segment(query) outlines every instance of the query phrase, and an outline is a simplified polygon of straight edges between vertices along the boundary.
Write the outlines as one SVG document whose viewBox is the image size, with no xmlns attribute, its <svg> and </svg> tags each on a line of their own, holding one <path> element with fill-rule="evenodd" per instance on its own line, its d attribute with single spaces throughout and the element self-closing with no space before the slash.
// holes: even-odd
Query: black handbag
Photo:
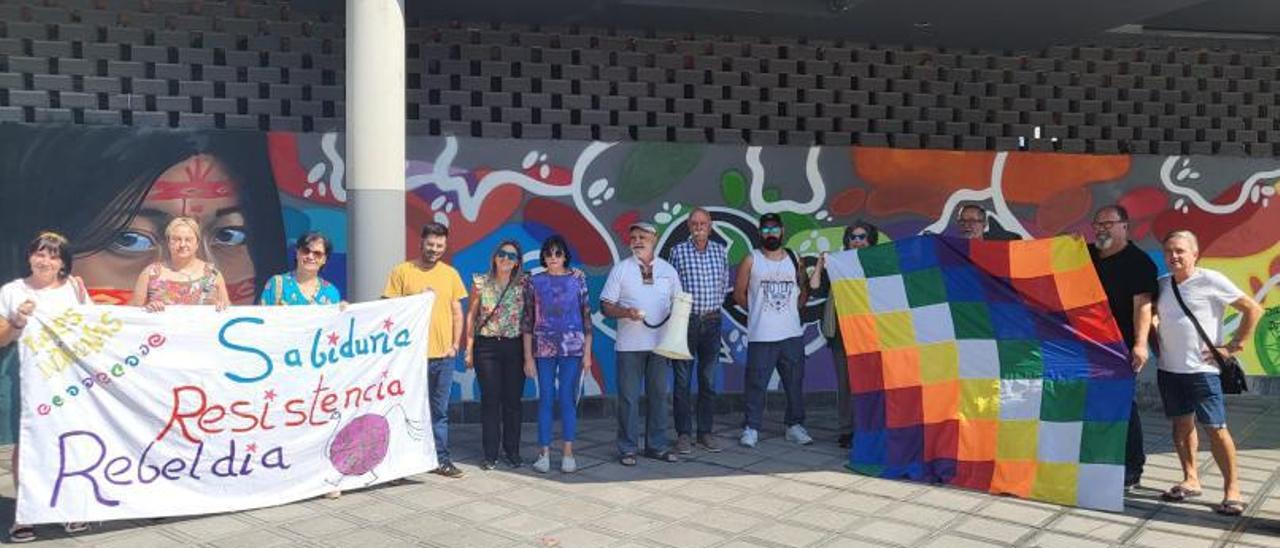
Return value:
<svg viewBox="0 0 1280 548">
<path fill-rule="evenodd" d="M 1247 379 L 1239 360 L 1233 356 L 1224 358 L 1218 351 L 1216 346 L 1210 339 L 1198 320 L 1189 309 L 1182 297 L 1175 278 L 1170 276 L 1171 287 L 1181 309 L 1194 325 L 1201 339 L 1208 347 L 1219 367 L 1219 371 L 1222 388 L 1225 394 L 1240 394 L 1248 391 Z"/>
</svg>

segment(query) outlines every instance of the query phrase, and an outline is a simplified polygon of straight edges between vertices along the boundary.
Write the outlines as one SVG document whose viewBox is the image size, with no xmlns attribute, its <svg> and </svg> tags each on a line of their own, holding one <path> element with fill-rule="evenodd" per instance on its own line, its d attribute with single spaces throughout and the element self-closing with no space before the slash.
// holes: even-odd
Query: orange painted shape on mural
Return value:
<svg viewBox="0 0 1280 548">
<path fill-rule="evenodd" d="M 862 209 L 865 203 L 867 194 L 865 190 L 861 188 L 852 188 L 839 192 L 831 202 L 830 207 L 831 213 L 836 216 L 850 216 Z"/>
<path fill-rule="evenodd" d="M 1040 229 L 1040 233 L 1046 235 L 1055 235 L 1065 232 L 1071 226 L 1089 215 L 1093 204 L 1091 192 L 1083 187 L 1076 187 L 1064 190 L 1046 200 L 1036 208 L 1035 219 L 1035 225 Z"/>
<path fill-rule="evenodd" d="M 1082 188 L 1088 185 L 1118 180 L 1130 172 L 1131 158 L 1127 155 L 1085 155 L 1030 152 L 1009 153 L 1005 164 L 1002 185 L 1004 196 L 1008 202 L 1038 205 L 1043 205 L 1051 198 L 1073 188 Z"/>
<path fill-rule="evenodd" d="M 867 211 L 874 216 L 890 216 L 903 213 L 912 213 L 931 218 L 939 215 L 948 198 L 957 190 L 988 188 L 994 154 L 990 152 L 893 149 L 852 147 L 850 153 L 856 174 L 871 187 L 866 203 Z"/>
<path fill-rule="evenodd" d="M 1187 214 L 1172 208 L 1159 215 L 1152 224 L 1153 236 L 1160 238 L 1172 230 L 1186 229 L 1195 232 L 1199 241 L 1202 257 L 1235 258 L 1251 256 L 1268 249 L 1275 241 L 1276 227 L 1280 227 L 1280 208 L 1272 206 L 1265 207 L 1247 199 L 1236 211 L 1225 215 L 1208 213 L 1189 203 Z M 1241 191 L 1243 184 L 1234 184 L 1212 199 L 1212 203 L 1219 205 L 1234 203 Z"/>
</svg>

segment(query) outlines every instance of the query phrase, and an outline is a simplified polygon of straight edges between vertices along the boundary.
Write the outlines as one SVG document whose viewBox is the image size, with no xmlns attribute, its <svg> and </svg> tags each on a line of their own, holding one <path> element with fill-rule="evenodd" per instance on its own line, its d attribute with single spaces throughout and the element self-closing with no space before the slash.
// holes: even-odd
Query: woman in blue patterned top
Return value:
<svg viewBox="0 0 1280 548">
<path fill-rule="evenodd" d="M 261 305 L 315 305 L 338 304 L 342 301 L 338 288 L 318 275 L 332 252 L 332 242 L 319 231 L 311 231 L 302 235 L 296 242 L 296 265 L 294 271 L 274 276 L 267 281 L 259 299 Z"/>
<path fill-rule="evenodd" d="M 332 242 L 319 231 L 309 231 L 300 236 L 296 242 L 296 262 L 294 271 L 275 275 L 268 280 L 259 298 L 259 304 L 266 306 L 326 305 L 338 304 L 342 308 L 346 307 L 337 287 L 320 277 L 319 273 L 326 263 L 332 252 Z M 326 493 L 325 498 L 336 499 L 341 495 L 340 489 Z"/>
</svg>

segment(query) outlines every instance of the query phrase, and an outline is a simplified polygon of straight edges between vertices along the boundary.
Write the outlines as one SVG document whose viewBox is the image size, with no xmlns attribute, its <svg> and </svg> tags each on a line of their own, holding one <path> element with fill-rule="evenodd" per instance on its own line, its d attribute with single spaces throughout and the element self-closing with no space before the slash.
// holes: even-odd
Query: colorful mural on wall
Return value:
<svg viewBox="0 0 1280 548">
<path fill-rule="evenodd" d="M 1066 233 L 1092 234 L 1088 226 L 1094 208 L 1117 202 L 1130 209 L 1132 238 L 1162 264 L 1157 237 L 1174 228 L 1191 228 L 1201 237 L 1203 265 L 1223 271 L 1268 308 L 1265 318 L 1243 358 L 1250 373 L 1280 375 L 1280 298 L 1271 291 L 1280 283 L 1280 210 L 1271 205 L 1280 186 L 1280 159 L 909 150 L 839 147 L 758 147 L 690 144 L 503 140 L 421 136 L 408 139 L 406 255 L 415 253 L 420 224 L 433 219 L 451 226 L 449 259 L 464 275 L 481 270 L 498 240 L 516 239 L 528 250 L 525 268 L 537 268 L 537 245 L 552 232 L 565 235 L 597 294 L 610 265 L 627 254 L 622 234 L 629 223 L 642 218 L 659 226 L 663 251 L 688 236 L 683 223 L 693 206 L 705 206 L 714 216 L 714 236 L 728 245 L 731 263 L 739 262 L 756 243 L 755 221 L 761 213 L 779 212 L 786 222 L 790 247 L 812 265 L 821 252 L 838 248 L 843 226 L 859 218 L 877 223 L 890 239 L 926 232 L 950 233 L 956 210 L 964 202 L 981 202 L 991 213 L 991 231 L 1037 238 Z M 342 135 L 0 125 L 0 278 L 22 276 L 24 243 L 39 229 L 61 230 L 78 245 L 74 272 L 85 277 L 98 302 L 126 301 L 138 272 L 156 256 L 164 223 L 176 213 L 200 218 L 209 253 L 225 271 L 237 304 L 249 304 L 267 276 L 290 267 L 289 239 L 316 228 L 334 237 L 335 252 L 324 274 L 344 289 L 347 256 L 345 170 Z M 726 392 L 741 391 L 745 355 L 744 314 L 728 303 L 719 387 Z M 814 299 L 806 308 L 808 365 L 806 390 L 834 388 L 833 368 L 816 324 L 823 302 Z M 613 393 L 612 324 L 597 313 L 593 377 L 586 394 Z M 14 405 L 14 367 L 8 359 L 0 369 L 0 404 L 7 420 Z M 455 399 L 475 399 L 478 389 L 473 373 L 455 375 Z M 9 425 L 0 424 L 0 440 L 9 439 Z"/>
</svg>

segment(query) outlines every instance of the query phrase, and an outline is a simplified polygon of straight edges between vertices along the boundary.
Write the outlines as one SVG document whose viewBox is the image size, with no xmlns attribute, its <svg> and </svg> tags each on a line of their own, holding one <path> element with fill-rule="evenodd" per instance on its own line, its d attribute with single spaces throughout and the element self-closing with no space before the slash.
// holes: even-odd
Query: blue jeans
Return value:
<svg viewBox="0 0 1280 548">
<path fill-rule="evenodd" d="M 617 448 L 621 455 L 635 455 L 639 448 L 640 401 L 642 385 L 648 401 L 645 425 L 646 452 L 662 453 L 668 449 L 668 440 L 666 434 L 667 420 L 667 393 L 666 374 L 670 363 L 669 359 L 648 351 L 618 351 L 617 355 L 618 423 Z"/>
<path fill-rule="evenodd" d="M 448 411 L 452 381 L 456 358 L 428 358 L 428 373 L 429 407 L 431 416 L 432 430 L 437 458 L 441 467 L 450 461 L 448 446 Z"/>
<path fill-rule="evenodd" d="M 562 439 L 566 442 L 575 442 L 576 428 L 576 401 L 581 378 L 582 356 L 563 356 L 559 357 L 536 358 L 539 397 L 538 416 L 538 443 L 540 447 L 548 447 L 551 442 L 554 423 L 554 407 L 558 402 L 562 424 Z"/>
<path fill-rule="evenodd" d="M 1227 424 L 1224 396 L 1219 373 L 1172 373 L 1161 370 L 1156 375 L 1166 416 L 1171 418 L 1195 414 L 1198 422 L 1208 428 L 1225 428 Z"/>
<path fill-rule="evenodd" d="M 757 430 L 761 429 L 763 415 L 765 408 L 765 395 L 770 377 L 773 370 L 778 372 L 786 399 L 784 422 L 787 427 L 804 423 L 805 418 L 802 387 L 804 375 L 804 345 L 801 336 L 779 341 L 748 343 L 744 396 L 745 402 L 744 426 Z"/>
<path fill-rule="evenodd" d="M 715 409 L 715 373 L 718 366 L 720 347 L 720 317 L 718 313 L 712 317 L 700 316 L 690 316 L 688 328 L 688 347 L 697 364 L 697 401 L 696 405 L 697 431 L 699 435 L 712 433 L 713 429 L 713 420 Z M 674 387 L 673 402 L 676 432 L 681 435 L 688 435 L 692 433 L 693 420 L 690 397 L 692 372 L 695 364 L 694 360 L 674 360 Z"/>
</svg>

